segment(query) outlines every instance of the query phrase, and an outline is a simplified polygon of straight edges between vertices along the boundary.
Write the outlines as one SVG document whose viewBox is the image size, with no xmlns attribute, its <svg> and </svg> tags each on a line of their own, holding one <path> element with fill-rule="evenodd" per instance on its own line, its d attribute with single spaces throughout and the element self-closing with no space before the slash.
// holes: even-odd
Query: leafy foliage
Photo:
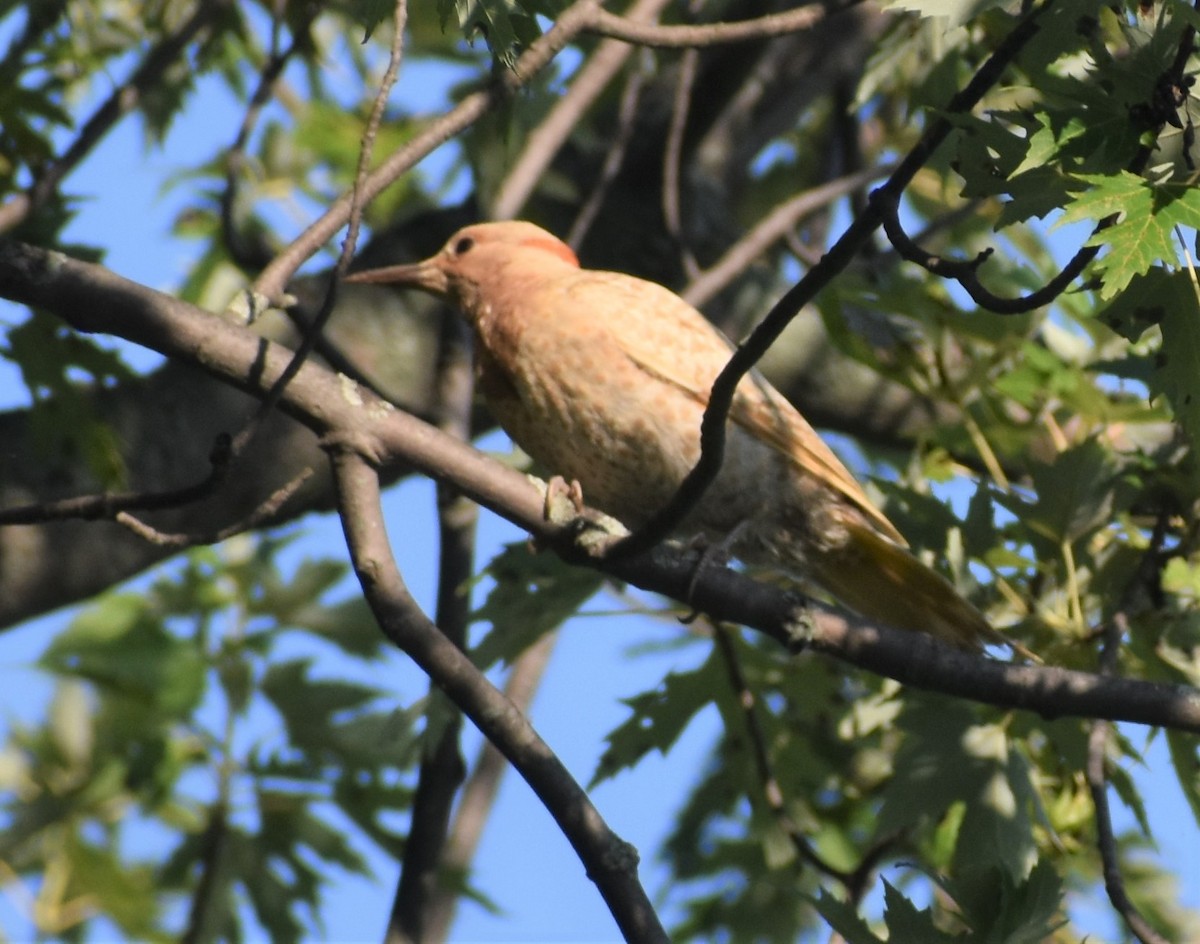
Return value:
<svg viewBox="0 0 1200 944">
<path fill-rule="evenodd" d="M 180 912 L 163 905 L 182 900 L 192 935 L 243 938 L 250 916 L 276 940 L 300 940 L 319 926 L 316 916 L 331 865 L 362 874 L 367 866 L 357 846 L 366 838 L 396 853 L 401 840 L 382 820 L 408 807 L 412 795 L 402 776 L 416 758 L 415 711 L 391 708 L 379 689 L 312 673 L 312 657 L 281 659 L 274 653 L 292 637 L 318 649 L 332 645 L 352 659 L 378 660 L 384 643 L 359 598 L 328 605 L 320 600 L 345 575 L 345 566 L 310 560 L 284 579 L 275 561 L 280 541 L 242 541 L 224 552 L 194 551 L 175 573 L 161 575 L 143 593 L 113 592 L 83 611 L 49 644 L 38 665 L 57 682 L 52 710 L 41 727 L 16 726 L 2 752 L 5 830 L 0 854 L 18 874 L 58 874 L 62 880 L 41 884 L 35 911 L 42 932 L 76 938 L 86 920 L 102 914 L 130 938 L 161 939 L 178 935 Z M 151 824 L 167 838 L 165 854 L 127 856 L 130 843 Z M 263 711 L 281 721 L 285 739 L 264 734 Z M 347 836 L 344 816 L 359 827 L 358 837 Z"/>
</svg>

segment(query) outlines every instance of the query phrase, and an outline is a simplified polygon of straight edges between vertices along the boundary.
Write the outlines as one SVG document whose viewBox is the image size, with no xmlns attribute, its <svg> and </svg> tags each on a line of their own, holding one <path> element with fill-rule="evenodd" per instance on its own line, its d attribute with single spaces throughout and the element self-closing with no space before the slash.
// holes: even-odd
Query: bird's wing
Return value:
<svg viewBox="0 0 1200 944">
<path fill-rule="evenodd" d="M 643 370 L 707 405 L 713 382 L 733 354 L 731 343 L 696 310 L 663 286 L 618 273 L 583 271 L 573 293 L 580 301 L 604 298 L 603 313 L 606 328 L 617 340 L 628 357 Z M 796 409 L 760 376 L 753 374 L 744 378 L 737 390 L 729 414 L 732 421 L 788 458 L 800 469 L 836 492 L 866 516 L 884 535 L 903 546 L 907 543 L 887 518 L 872 503 L 854 477 Z"/>
</svg>

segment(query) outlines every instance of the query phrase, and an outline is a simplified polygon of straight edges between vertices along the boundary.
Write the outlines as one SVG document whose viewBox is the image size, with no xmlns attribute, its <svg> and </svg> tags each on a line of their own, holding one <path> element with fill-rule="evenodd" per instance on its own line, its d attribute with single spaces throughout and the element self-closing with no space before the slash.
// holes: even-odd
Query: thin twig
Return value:
<svg viewBox="0 0 1200 944">
<path fill-rule="evenodd" d="M 804 218 L 894 170 L 890 164 L 854 173 L 825 183 L 796 195 L 776 206 L 723 254 L 713 265 L 696 275 L 680 294 L 691 305 L 700 307 L 727 286 L 774 243 L 786 237 Z"/>
<path fill-rule="evenodd" d="M 630 73 L 621 94 L 616 116 L 616 129 L 612 137 L 597 179 L 569 230 L 565 240 L 573 249 L 579 249 L 619 173 L 636 127 L 637 110 L 642 90 L 646 82 L 648 69 L 636 66 Z"/>
<path fill-rule="evenodd" d="M 181 548 L 219 543 L 241 533 L 259 528 L 271 521 L 286 503 L 315 472 L 311 467 L 303 470 L 269 496 L 246 516 L 216 531 L 168 533 L 157 530 L 134 516 L 128 511 L 120 511 L 113 516 L 115 521 L 151 543 L 163 547 Z M 186 504 L 181 501 L 177 505 Z"/>
<path fill-rule="evenodd" d="M 225 157 L 225 185 L 220 202 L 220 219 L 222 236 L 226 250 L 234 263 L 246 270 L 259 269 L 270 261 L 265 244 L 247 246 L 237 229 L 234 217 L 238 191 L 239 176 L 245 165 L 245 152 L 251 135 L 263 110 L 271 98 L 277 81 L 288 63 L 301 47 L 303 30 L 307 29 L 310 15 L 315 15 L 319 8 L 315 5 L 304 8 L 306 16 L 293 32 L 292 41 L 287 49 L 281 51 L 279 45 L 281 9 L 277 9 L 272 23 L 270 51 L 259 72 L 258 84 L 249 101 L 237 134 Z"/>
<path fill-rule="evenodd" d="M 700 266 L 684 240 L 680 206 L 680 192 L 681 158 L 692 93 L 698 69 L 699 53 L 697 49 L 686 49 L 681 58 L 672 105 L 672 111 L 663 156 L 663 179 L 662 208 L 667 232 L 674 239 L 679 250 L 683 269 L 689 280 L 699 276 Z"/>
<path fill-rule="evenodd" d="M 825 862 L 812 848 L 799 825 L 787 810 L 782 788 L 775 774 L 757 708 L 757 700 L 744 675 L 733 641 L 733 631 L 724 625 L 713 623 L 713 637 L 738 704 L 762 791 L 762 798 L 772 816 L 788 838 L 800 859 L 817 869 L 821 873 L 844 884 L 850 875 Z"/>
<path fill-rule="evenodd" d="M 1107 797 L 1106 750 L 1112 725 L 1104 719 L 1091 722 L 1087 745 L 1086 777 L 1094 807 L 1098 849 L 1101 857 L 1105 888 L 1111 904 L 1141 944 L 1171 944 L 1145 920 L 1128 896 L 1121 871 L 1118 851 Z M 1103 628 L 1103 639 L 1098 667 L 1102 674 L 1111 675 L 1115 671 L 1121 636 L 1129 630 L 1125 613 L 1118 612 Z"/>
<path fill-rule="evenodd" d="M 826 862 L 811 846 L 800 827 L 787 810 L 782 788 L 774 772 L 767 743 L 758 714 L 756 698 L 741 669 L 739 657 L 733 644 L 734 633 L 730 628 L 713 622 L 713 635 L 741 710 L 765 801 L 770 812 L 789 839 L 800 858 L 820 872 L 843 886 L 851 903 L 857 904 L 866 893 L 871 877 L 881 860 L 904 836 L 899 831 L 882 837 L 868 847 L 858 865 L 850 870 L 840 869 Z"/>
<path fill-rule="evenodd" d="M 404 28 L 407 18 L 407 0 L 397 0 L 394 18 L 394 33 L 387 67 L 381 81 L 362 138 L 355 178 L 349 195 L 347 232 L 332 276 L 328 281 L 325 294 L 316 315 L 293 352 L 287 366 L 261 401 L 253 416 L 233 438 L 234 455 L 241 455 L 252 441 L 283 395 L 287 386 L 303 366 L 323 335 L 324 328 L 335 308 L 340 281 L 348 269 L 355 251 L 363 207 L 366 203 L 364 183 L 371 161 L 374 145 L 389 95 L 398 73 L 402 56 Z"/>
<path fill-rule="evenodd" d="M 211 467 L 209 474 L 198 483 L 171 490 L 95 494 L 42 503 L 37 503 L 0 510 L 0 525 L 23 525 L 70 519 L 94 520 L 115 518 L 118 514 L 135 510 L 152 510 L 177 507 L 200 500 L 214 493 L 226 478 L 233 459 L 229 436 L 217 436 L 209 456 Z"/>
</svg>

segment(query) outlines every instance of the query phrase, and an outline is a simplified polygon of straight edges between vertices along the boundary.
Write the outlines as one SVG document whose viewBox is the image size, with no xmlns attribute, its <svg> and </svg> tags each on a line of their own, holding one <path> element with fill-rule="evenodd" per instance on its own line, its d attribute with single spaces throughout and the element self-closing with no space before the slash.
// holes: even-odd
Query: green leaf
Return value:
<svg viewBox="0 0 1200 944">
<path fill-rule="evenodd" d="M 728 682 L 719 658 L 714 651 L 701 667 L 689 672 L 668 674 L 656 688 L 625 700 L 631 711 L 631 716 L 606 737 L 607 746 L 589 783 L 589 789 L 614 776 L 622 770 L 633 767 L 650 751 L 656 750 L 665 755 L 696 714 L 713 702 L 715 692 L 728 691 Z"/>
<path fill-rule="evenodd" d="M 239 830 L 231 830 L 226 839 L 230 864 L 236 877 L 244 888 L 258 920 L 268 931 L 270 940 L 290 944 L 301 941 L 303 929 L 294 912 L 294 907 L 304 899 L 298 880 L 285 881 L 271 859 L 280 852 L 261 843 L 258 836 L 248 835 Z M 281 859 L 291 867 L 295 866 L 296 858 L 283 855 Z M 231 919 L 237 903 L 230 900 Z"/>
<path fill-rule="evenodd" d="M 39 664 L 56 673 L 90 680 L 105 690 L 121 694 L 173 716 L 189 714 L 198 704 L 206 686 L 206 667 L 202 655 L 190 641 L 177 639 L 164 628 L 159 618 L 139 595 L 116 592 L 105 595 L 100 601 L 81 613 L 64 632 L 57 636 L 39 660 Z"/>
<path fill-rule="evenodd" d="M 286 625 L 292 620 L 292 614 L 315 603 L 321 596 L 340 582 L 349 571 L 345 562 L 328 559 L 313 560 L 308 559 L 302 562 L 289 580 L 283 581 L 273 567 L 261 574 L 256 582 L 259 586 L 258 592 L 252 595 L 248 603 L 249 613 L 272 616 L 281 624 Z"/>
<path fill-rule="evenodd" d="M 499 660 L 510 662 L 547 633 L 555 629 L 575 613 L 600 588 L 603 576 L 593 569 L 571 566 L 554 554 L 533 554 L 525 541 L 508 546 L 490 562 L 486 570 L 496 582 L 484 603 L 473 615 L 473 619 L 491 621 L 492 629 L 472 651 L 472 657 L 481 668 L 489 667 Z"/>
<path fill-rule="evenodd" d="M 348 871 L 368 875 L 367 862 L 347 841 L 344 833 L 320 818 L 308 804 L 298 805 L 296 795 L 263 789 L 257 797 L 261 820 L 261 835 L 268 845 L 294 852 L 303 846 L 324 861 L 335 864 Z"/>
<path fill-rule="evenodd" d="M 129 939 L 145 939 L 154 934 L 159 917 L 160 903 L 156 893 L 153 869 L 147 864 L 134 865 L 122 860 L 113 847 L 100 847 L 76 837 L 67 843 L 62 867 L 71 882 L 63 894 L 67 900 L 90 899 L 93 907 L 115 922 Z"/>
<path fill-rule="evenodd" d="M 262 690 L 284 717 L 294 741 L 299 744 L 311 744 L 311 738 L 315 732 L 326 729 L 333 724 L 332 715 L 361 707 L 379 697 L 379 690 L 350 682 L 311 679 L 309 675 L 312 659 L 300 658 L 270 665 L 261 684 Z"/>
<path fill-rule="evenodd" d="M 1100 319 L 1130 341 L 1139 341 L 1147 330 L 1157 325 L 1162 333 L 1161 344 L 1152 361 L 1153 367 L 1146 381 L 1152 395 L 1165 397 L 1192 443 L 1200 443 L 1200 400 L 1197 396 L 1196 378 L 1200 375 L 1200 302 L 1197 287 L 1187 271 L 1171 271 L 1157 265 L 1144 275 L 1132 279 L 1128 288 L 1101 312 Z"/>
<path fill-rule="evenodd" d="M 836 898 L 823 889 L 815 898 L 808 899 L 828 924 L 830 929 L 838 933 L 847 944 L 885 944 L 882 940 L 871 932 L 867 925 L 851 905 Z"/>
<path fill-rule="evenodd" d="M 914 12 L 923 17 L 931 17 L 944 18 L 947 22 L 947 27 L 959 26 L 973 19 L 985 10 L 1003 5 L 1005 0 L 887 0 L 883 4 L 884 8 L 905 10 Z"/>
<path fill-rule="evenodd" d="M 396 8 L 393 0 L 348 0 L 347 11 L 356 23 L 363 28 L 363 36 L 361 42 L 366 44 L 380 23 L 392 16 Z"/>
<path fill-rule="evenodd" d="M 1111 175 L 1081 175 L 1080 179 L 1093 187 L 1071 200 L 1056 226 L 1087 220 L 1099 221 L 1118 215 L 1118 221 L 1089 238 L 1086 246 L 1107 246 L 1109 250 L 1097 264 L 1103 274 L 1102 299 L 1111 299 L 1134 279 L 1162 263 L 1175 263 L 1180 249 L 1174 231 L 1175 227 L 1200 228 L 1200 189 L 1182 184 L 1154 182 L 1126 171 Z"/>
<path fill-rule="evenodd" d="M 997 944 L 1044 944 L 1064 922 L 1061 917 L 1064 893 L 1061 880 L 1053 866 L 1046 862 L 1039 862 L 1025 879 L 1017 880 L 1005 870 L 986 867 L 967 867 L 940 883 L 959 907 L 961 915 L 973 932 L 970 940 L 993 942 Z"/>
<path fill-rule="evenodd" d="M 478 34 L 484 38 L 493 54 L 507 67 L 512 67 L 522 47 L 532 42 L 540 35 L 536 20 L 512 0 L 439 0 L 439 9 L 444 27 L 453 12 L 465 37 L 470 41 Z"/>
<path fill-rule="evenodd" d="M 1200 826 L 1200 748 L 1193 737 L 1174 730 L 1168 729 L 1166 733 L 1168 747 L 1177 779 L 1197 825 Z"/>
<path fill-rule="evenodd" d="M 964 738 L 974 723 L 974 717 L 967 707 L 937 698 L 935 703 L 911 704 L 898 721 L 898 727 L 906 733 L 894 760 L 895 773 L 884 789 L 877 827 L 880 835 L 907 828 L 917 823 L 940 821 L 952 804 L 966 798 L 975 799 L 987 775 L 966 753 L 963 747 Z"/>
<path fill-rule="evenodd" d="M 1109 448 L 1094 437 L 1059 453 L 1050 463 L 1032 463 L 1030 469 L 1037 495 L 1035 507 L 1018 512 L 1027 528 L 1051 542 L 1056 547 L 1065 542 L 1074 542 L 1111 523 L 1117 506 L 1120 465 Z"/>
<path fill-rule="evenodd" d="M 956 936 L 948 934 L 937 927 L 934 922 L 933 910 L 929 908 L 920 910 L 893 885 L 883 878 L 885 907 L 884 916 L 889 933 L 887 940 L 901 942 L 921 942 L 921 944 L 952 944 L 960 940 Z"/>
<path fill-rule="evenodd" d="M 1030 810 L 1038 801 L 1028 765 L 1018 753 L 1010 748 L 1006 734 L 998 725 L 980 725 L 968 732 L 968 739 L 977 743 L 984 738 L 992 744 L 986 755 L 995 762 L 977 796 L 967 802 L 955 845 L 954 868 L 956 874 L 982 861 L 995 862 L 1015 882 L 1025 879 L 1038 858 Z"/>
<path fill-rule="evenodd" d="M 1129 341 L 1138 341 L 1150 327 L 1163 324 L 1168 312 L 1175 310 L 1195 311 L 1197 307 L 1196 290 L 1187 272 L 1177 270 L 1173 271 L 1160 266 L 1154 266 L 1145 273 L 1133 278 L 1127 288 L 1116 296 L 1096 317 Z"/>
<path fill-rule="evenodd" d="M 1170 403 L 1180 424 L 1187 433 L 1193 445 L 1200 444 L 1200 389 L 1196 380 L 1200 377 L 1200 307 L 1194 295 L 1187 303 L 1168 309 L 1162 323 L 1163 345 L 1156 359 L 1156 368 L 1150 383 L 1151 394 L 1164 395 Z"/>
</svg>

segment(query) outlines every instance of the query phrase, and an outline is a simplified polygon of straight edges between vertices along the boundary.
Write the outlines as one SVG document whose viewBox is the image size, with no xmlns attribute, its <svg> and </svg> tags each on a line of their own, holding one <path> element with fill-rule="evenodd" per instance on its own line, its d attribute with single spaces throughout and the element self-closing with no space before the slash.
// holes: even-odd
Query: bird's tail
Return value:
<svg viewBox="0 0 1200 944">
<path fill-rule="evenodd" d="M 822 555 L 813 554 L 808 562 L 809 571 L 814 580 L 844 604 L 865 618 L 899 629 L 926 633 L 962 649 L 978 653 L 986 644 L 1012 644 L 989 624 L 978 610 L 958 594 L 949 581 L 923 564 L 909 552 L 865 524 L 850 522 L 850 538 L 843 547 Z"/>
</svg>

